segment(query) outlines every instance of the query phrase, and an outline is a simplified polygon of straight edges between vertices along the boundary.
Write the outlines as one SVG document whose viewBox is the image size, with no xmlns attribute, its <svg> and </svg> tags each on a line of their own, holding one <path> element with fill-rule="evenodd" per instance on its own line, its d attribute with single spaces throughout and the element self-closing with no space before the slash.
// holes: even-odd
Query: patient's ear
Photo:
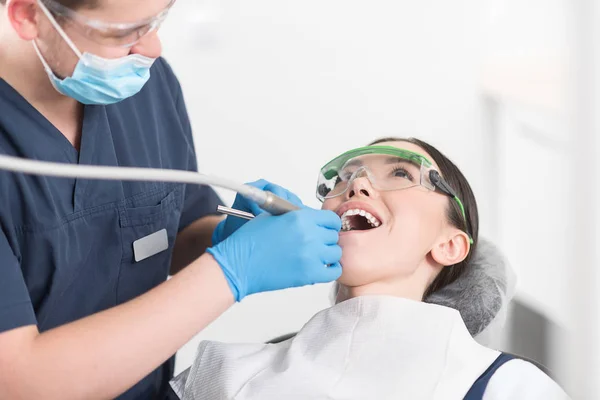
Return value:
<svg viewBox="0 0 600 400">
<path fill-rule="evenodd" d="M 467 256 L 470 250 L 470 243 L 469 236 L 463 231 L 456 229 L 452 229 L 447 236 L 442 236 L 437 244 L 431 249 L 431 255 L 437 263 L 443 266 L 447 266 L 454 265 L 463 261 Z"/>
</svg>

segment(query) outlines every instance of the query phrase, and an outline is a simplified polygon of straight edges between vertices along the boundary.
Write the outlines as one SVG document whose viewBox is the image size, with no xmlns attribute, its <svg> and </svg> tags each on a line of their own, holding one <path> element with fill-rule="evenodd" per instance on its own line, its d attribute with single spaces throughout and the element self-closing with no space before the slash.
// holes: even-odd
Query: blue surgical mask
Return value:
<svg viewBox="0 0 600 400">
<path fill-rule="evenodd" d="M 116 103 L 133 96 L 141 90 L 150 77 L 150 69 L 155 59 L 136 54 L 132 54 L 118 59 L 107 59 L 88 53 L 81 53 L 55 20 L 52 15 L 43 4 L 39 2 L 42 9 L 61 36 L 79 58 L 78 62 L 72 76 L 61 79 L 56 76 L 42 55 L 34 39 L 33 43 L 34 47 L 52 84 L 57 91 L 86 105 L 106 105 Z"/>
</svg>

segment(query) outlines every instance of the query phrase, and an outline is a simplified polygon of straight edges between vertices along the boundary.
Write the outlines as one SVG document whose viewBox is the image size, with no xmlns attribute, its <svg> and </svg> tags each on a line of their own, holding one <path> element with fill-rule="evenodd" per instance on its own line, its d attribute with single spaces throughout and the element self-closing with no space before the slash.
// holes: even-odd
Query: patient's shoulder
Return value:
<svg viewBox="0 0 600 400">
<path fill-rule="evenodd" d="M 537 367 L 531 363 L 520 359 L 513 359 L 500 367 L 494 374 L 490 380 L 482 400 L 510 400 L 519 398 L 528 399 L 565 400 L 570 399 L 559 385 Z"/>
</svg>

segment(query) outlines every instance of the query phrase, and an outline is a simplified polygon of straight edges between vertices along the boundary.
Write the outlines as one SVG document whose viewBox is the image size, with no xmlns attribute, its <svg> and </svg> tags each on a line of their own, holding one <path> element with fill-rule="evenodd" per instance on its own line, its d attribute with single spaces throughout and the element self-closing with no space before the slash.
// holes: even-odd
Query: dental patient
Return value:
<svg viewBox="0 0 600 400">
<path fill-rule="evenodd" d="M 508 271 L 500 264 L 481 262 L 489 255 L 490 243 L 478 249 L 478 212 L 475 198 L 465 177 L 452 162 L 432 146 L 418 139 L 382 139 L 368 146 L 343 153 L 322 167 L 316 193 L 326 209 L 335 211 L 343 220 L 339 243 L 343 251 L 341 263 L 343 272 L 337 283 L 335 305 L 316 314 L 294 337 L 276 344 L 227 344 L 208 341 L 200 344 L 196 360 L 191 368 L 171 382 L 174 390 L 181 399 L 465 399 L 469 400 L 568 399 L 561 388 L 533 364 L 482 346 L 475 339 L 489 331 L 504 309 L 510 296 Z"/>
</svg>

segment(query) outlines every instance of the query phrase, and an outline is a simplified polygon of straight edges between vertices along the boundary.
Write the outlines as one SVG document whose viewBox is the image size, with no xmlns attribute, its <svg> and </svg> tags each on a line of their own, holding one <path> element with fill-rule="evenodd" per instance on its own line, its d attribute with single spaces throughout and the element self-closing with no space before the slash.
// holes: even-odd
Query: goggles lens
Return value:
<svg viewBox="0 0 600 400">
<path fill-rule="evenodd" d="M 364 178 L 368 179 L 374 188 L 381 191 L 401 190 L 416 186 L 424 186 L 430 190 L 434 190 L 428 173 L 432 166 L 431 162 L 426 158 L 416 153 L 389 146 L 371 146 L 353 150 L 343 154 L 330 162 L 321 169 L 317 186 L 317 196 L 321 201 L 344 194 L 355 179 Z"/>
</svg>

